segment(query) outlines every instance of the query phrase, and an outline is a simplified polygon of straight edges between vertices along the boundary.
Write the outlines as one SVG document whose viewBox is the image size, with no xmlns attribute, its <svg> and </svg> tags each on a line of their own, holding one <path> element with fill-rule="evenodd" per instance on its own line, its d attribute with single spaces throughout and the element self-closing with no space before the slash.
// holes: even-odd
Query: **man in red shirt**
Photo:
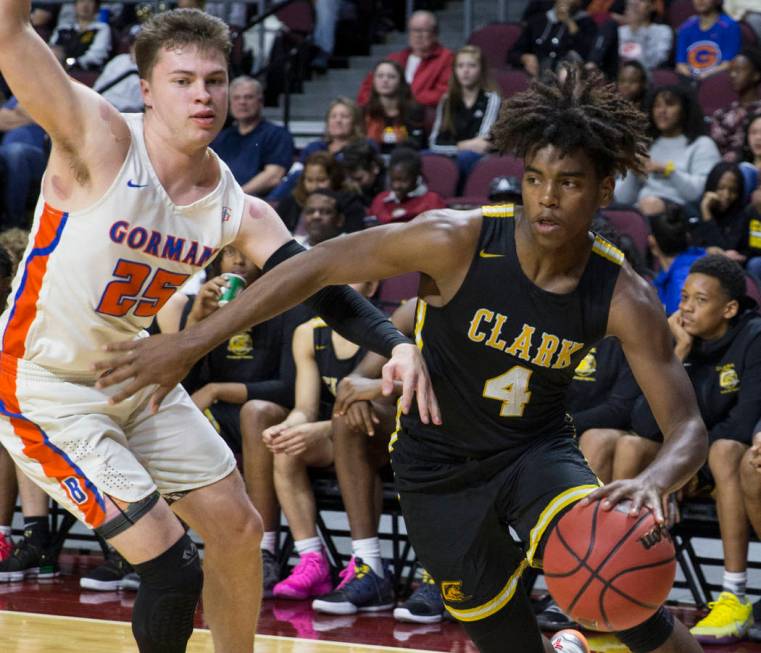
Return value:
<svg viewBox="0 0 761 653">
<path fill-rule="evenodd" d="M 406 80 L 410 84 L 415 100 L 421 105 L 435 107 L 447 89 L 453 61 L 453 53 L 438 42 L 438 23 L 434 14 L 427 11 L 416 11 L 410 17 L 408 24 L 408 37 L 409 47 L 391 54 L 386 58 L 398 62 L 405 71 Z M 369 101 L 372 83 L 372 72 L 370 72 L 363 81 L 357 97 L 358 104 L 363 106 Z"/>
</svg>

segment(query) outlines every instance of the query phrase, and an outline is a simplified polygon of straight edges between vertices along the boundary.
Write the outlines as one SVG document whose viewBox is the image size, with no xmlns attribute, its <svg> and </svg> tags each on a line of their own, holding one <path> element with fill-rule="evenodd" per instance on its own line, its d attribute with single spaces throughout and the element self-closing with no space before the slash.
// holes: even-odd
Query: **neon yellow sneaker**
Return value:
<svg viewBox="0 0 761 653">
<path fill-rule="evenodd" d="M 717 601 L 708 603 L 710 613 L 689 630 L 700 643 L 717 644 L 727 644 L 736 642 L 742 639 L 747 631 L 753 624 L 752 604 L 746 599 L 742 603 L 734 593 L 726 592 L 721 593 Z"/>
</svg>

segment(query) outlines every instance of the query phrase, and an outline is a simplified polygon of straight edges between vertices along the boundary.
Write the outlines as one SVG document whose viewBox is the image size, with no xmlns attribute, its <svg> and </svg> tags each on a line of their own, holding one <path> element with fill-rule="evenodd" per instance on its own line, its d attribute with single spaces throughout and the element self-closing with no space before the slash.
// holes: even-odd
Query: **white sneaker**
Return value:
<svg viewBox="0 0 761 653">
<path fill-rule="evenodd" d="M 567 653 L 591 653 L 587 640 L 580 632 L 570 629 L 566 629 L 560 631 L 554 635 L 551 641 L 553 649 Z"/>
</svg>

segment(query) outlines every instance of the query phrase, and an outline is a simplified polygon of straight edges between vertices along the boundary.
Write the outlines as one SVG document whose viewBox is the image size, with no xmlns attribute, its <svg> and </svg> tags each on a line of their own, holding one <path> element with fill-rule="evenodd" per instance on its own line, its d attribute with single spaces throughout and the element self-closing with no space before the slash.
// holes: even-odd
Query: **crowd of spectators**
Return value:
<svg viewBox="0 0 761 653">
<path fill-rule="evenodd" d="M 725 562 L 722 595 L 694 632 L 709 641 L 717 629 L 729 637 L 743 638 L 752 623 L 752 607 L 746 596 L 749 525 L 761 530 L 758 482 L 747 472 L 754 442 L 761 446 L 761 319 L 756 302 L 761 281 L 761 9 L 751 0 L 692 0 L 694 14 L 677 25 L 668 21 L 677 0 L 532 0 L 522 16 L 521 29 L 500 67 L 534 78 L 570 66 L 601 70 L 646 117 L 652 139 L 642 177 L 631 173 L 617 180 L 612 210 L 627 217 L 612 231 L 603 210 L 599 229 L 627 253 L 634 268 L 654 283 L 672 330 L 675 354 L 685 363 L 709 431 L 711 450 L 699 488 L 710 488 L 717 503 Z M 380 360 L 359 350 L 300 308 L 230 339 L 199 362 L 184 385 L 240 459 L 249 492 L 264 521 L 265 591 L 282 597 L 315 599 L 314 610 L 340 614 L 394 606 L 393 589 L 379 551 L 377 502 L 394 408 L 379 392 Z M 453 53 L 439 42 L 436 14 L 420 9 L 406 23 L 408 47 L 377 62 L 360 85 L 325 106 L 324 134 L 297 152 L 289 130 L 263 117 L 263 84 L 244 73 L 230 83 L 230 123 L 211 145 L 247 193 L 265 198 L 275 206 L 287 227 L 306 246 L 380 224 L 410 220 L 428 210 L 454 205 L 480 162 L 494 158 L 489 133 L 510 86 L 496 84 L 484 50 L 468 44 Z M 581 448 L 603 482 L 635 475 L 655 456 L 663 440 L 617 342 L 608 338 L 593 348 L 576 370 L 569 403 Z M 122 111 L 143 110 L 132 45 L 139 30 L 139 11 L 133 6 L 78 0 L 72 5 L 35 5 L 33 22 L 71 74 L 93 73 L 94 88 Z M 0 248 L 1 288 L 7 288 L 7 261 L 18 260 L 18 233 L 24 233 L 48 153 L 48 139 L 10 96 L 0 110 L 0 243 L 16 249 L 7 258 Z M 351 527 L 352 560 L 334 591 L 326 554 L 315 527 L 315 504 L 307 469 L 334 466 Z M 168 303 L 156 323 L 157 330 L 177 331 L 214 313 L 230 273 L 252 281 L 259 273 L 238 252 L 226 247 L 200 285 Z M 315 72 L 327 70 L 336 42 L 337 3 L 317 0 Z M 398 609 L 398 618 L 428 623 L 442 618 L 443 608 L 435 586 L 425 574 L 417 593 Z M 457 170 L 453 197 L 441 197 L 425 174 L 428 157 L 447 157 Z M 106 566 L 93 571 L 85 588 L 124 587 L 128 566 L 111 550 Z M 289 575 L 279 557 L 277 531 L 282 507 L 300 559 Z M 247 26 L 246 4 L 205 4 L 237 29 Z M 393 317 L 401 331 L 412 332 L 415 301 L 409 301 Z M 15 493 L 0 503 L 0 537 L 7 533 Z M 36 525 L 36 541 L 46 543 L 44 516 L 24 511 L 26 521 Z M 568 621 L 553 605 L 543 605 L 557 627 Z M 702 90 L 708 88 L 715 105 L 706 113 Z M 372 298 L 378 285 L 369 281 L 360 290 Z M 334 403 L 343 405 L 343 417 L 330 419 Z M 362 585 L 375 582 L 375 594 Z"/>
</svg>

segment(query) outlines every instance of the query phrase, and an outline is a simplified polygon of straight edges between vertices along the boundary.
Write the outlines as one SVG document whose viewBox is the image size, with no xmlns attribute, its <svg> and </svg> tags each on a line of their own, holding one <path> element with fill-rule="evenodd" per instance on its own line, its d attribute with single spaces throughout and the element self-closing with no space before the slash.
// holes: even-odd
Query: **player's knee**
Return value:
<svg viewBox="0 0 761 653">
<path fill-rule="evenodd" d="M 242 406 L 240 416 L 242 426 L 246 426 L 266 428 L 268 426 L 281 420 L 287 412 L 284 408 L 272 402 L 254 399 L 247 402 Z"/>
<path fill-rule="evenodd" d="M 154 559 L 134 566 L 140 577 L 141 583 L 133 610 L 132 628 L 141 653 L 183 653 L 193 629 L 194 616 L 203 585 L 203 573 L 197 549 L 186 533 L 166 551 Z"/>
<path fill-rule="evenodd" d="M 634 653 L 651 653 L 663 645 L 670 637 L 674 628 L 674 619 L 670 612 L 662 607 L 646 621 L 636 627 L 614 634 Z"/>
<path fill-rule="evenodd" d="M 734 477 L 742 459 L 748 447 L 739 441 L 727 439 L 718 439 L 710 445 L 708 460 L 710 469 L 717 481 L 724 477 Z"/>
<path fill-rule="evenodd" d="M 263 534 L 263 525 L 260 515 L 245 495 L 238 501 L 231 501 L 223 510 L 221 522 L 224 526 L 216 529 L 211 533 L 205 532 L 203 535 L 207 548 L 218 546 L 233 554 L 237 551 L 250 552 L 253 547 L 258 548 Z"/>
</svg>

